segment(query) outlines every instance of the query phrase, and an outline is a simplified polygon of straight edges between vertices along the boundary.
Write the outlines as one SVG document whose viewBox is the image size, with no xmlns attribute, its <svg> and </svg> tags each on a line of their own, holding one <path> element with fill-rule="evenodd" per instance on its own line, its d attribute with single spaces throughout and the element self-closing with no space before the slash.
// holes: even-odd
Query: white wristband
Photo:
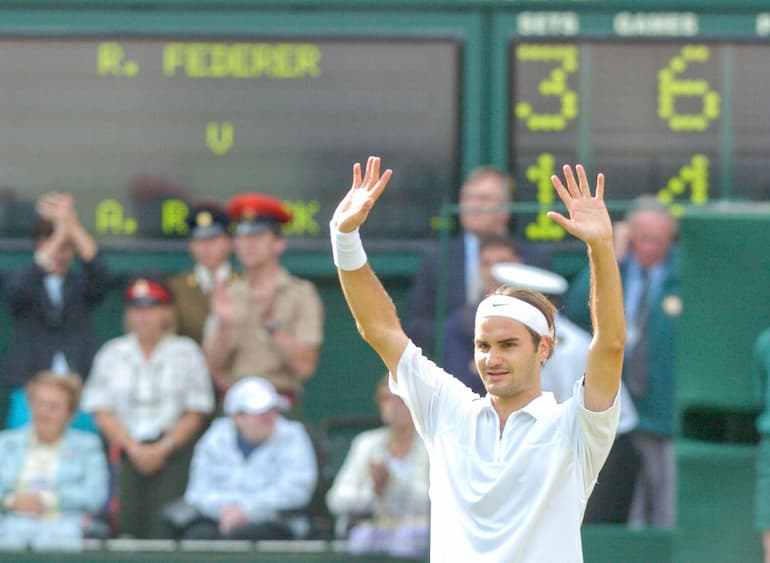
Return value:
<svg viewBox="0 0 770 563">
<path fill-rule="evenodd" d="M 335 266 L 340 270 L 349 271 L 357 270 L 365 265 L 367 260 L 358 229 L 347 233 L 340 232 L 333 227 L 330 228 L 333 257 Z"/>
</svg>

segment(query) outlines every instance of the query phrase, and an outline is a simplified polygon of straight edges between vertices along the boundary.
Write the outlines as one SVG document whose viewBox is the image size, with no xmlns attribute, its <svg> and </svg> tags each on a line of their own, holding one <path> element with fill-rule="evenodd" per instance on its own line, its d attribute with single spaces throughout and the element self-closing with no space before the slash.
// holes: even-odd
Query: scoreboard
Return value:
<svg viewBox="0 0 770 563">
<path fill-rule="evenodd" d="M 556 199 L 549 178 L 565 162 L 585 162 L 592 171 L 602 171 L 607 175 L 608 196 L 626 202 L 642 194 L 654 195 L 678 214 L 685 205 L 700 205 L 720 199 L 770 200 L 770 42 L 770 13 L 738 13 L 730 8 L 721 13 L 684 11 L 548 12 L 521 12 L 498 25 L 498 44 L 507 62 L 506 107 L 505 157 L 524 189 L 519 198 L 539 208 L 520 227 L 529 240 L 556 241 L 565 238 L 565 232 L 545 216 Z"/>
<path fill-rule="evenodd" d="M 241 191 L 261 191 L 280 197 L 295 215 L 285 234 L 300 240 L 325 242 L 328 218 L 350 179 L 350 164 L 376 152 L 397 174 L 367 225 L 369 239 L 408 242 L 434 237 L 443 202 L 455 201 L 462 176 L 479 164 L 494 164 L 517 176 L 516 228 L 531 241 L 559 242 L 567 235 L 545 215 L 557 203 L 549 178 L 564 163 L 582 162 L 593 173 L 604 170 L 616 215 L 637 195 L 652 194 L 679 212 L 686 206 L 728 199 L 768 200 L 770 191 L 770 1 L 538 0 L 283 0 L 179 0 L 61 1 L 54 11 L 45 0 L 0 3 L 0 239 L 25 237 L 38 196 L 50 190 L 72 191 L 86 226 L 104 240 L 141 241 L 184 237 L 187 208 L 200 199 L 224 200 Z"/>
<path fill-rule="evenodd" d="M 88 228 L 102 238 L 164 238 L 185 236 L 187 209 L 196 201 L 212 198 L 223 202 L 236 193 L 250 191 L 271 193 L 281 198 L 294 214 L 286 235 L 320 238 L 339 198 L 349 186 L 352 163 L 377 150 L 398 173 L 390 196 L 372 225 L 381 238 L 425 236 L 428 219 L 457 180 L 459 132 L 459 42 L 447 39 L 356 39 L 297 36 L 113 36 L 29 37 L 0 40 L 0 180 L 6 203 L 3 229 L 7 236 L 24 236 L 35 197 L 48 190 L 73 192 Z"/>
</svg>

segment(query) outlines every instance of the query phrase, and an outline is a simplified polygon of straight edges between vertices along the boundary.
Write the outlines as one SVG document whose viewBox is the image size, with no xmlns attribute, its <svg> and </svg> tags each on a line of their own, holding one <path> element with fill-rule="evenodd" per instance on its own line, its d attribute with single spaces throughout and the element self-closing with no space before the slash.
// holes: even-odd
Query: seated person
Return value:
<svg viewBox="0 0 770 563">
<path fill-rule="evenodd" d="M 278 394 L 272 384 L 263 378 L 248 377 L 239 380 L 226 392 L 223 405 L 226 416 L 215 420 L 197 444 L 193 456 L 188 487 L 184 496 L 186 503 L 198 511 L 199 516 L 186 526 L 183 535 L 185 539 L 294 539 L 308 533 L 307 517 L 295 513 L 308 506 L 317 485 L 317 463 L 312 441 L 301 423 L 284 418 L 278 412 L 289 407 L 289 400 Z M 281 514 L 294 511 L 294 516 Z"/>
<path fill-rule="evenodd" d="M 108 494 L 108 468 L 101 442 L 95 434 L 70 428 L 69 423 L 78 406 L 81 388 L 80 378 L 72 376 L 66 377 L 44 370 L 35 376 L 25 385 L 31 409 L 32 420 L 30 425 L 0 432 L 0 494 L 2 498 L 2 511 L 0 515 L 0 538 L 30 542 L 51 539 L 56 540 L 81 538 L 87 521 L 86 514 L 98 512 L 105 504 Z"/>
<path fill-rule="evenodd" d="M 423 557 L 427 555 L 429 536 L 428 457 L 421 438 L 417 433 L 408 410 L 403 400 L 389 391 L 387 376 L 379 382 L 375 396 L 385 426 L 360 433 L 352 442 L 350 450 L 327 495 L 327 504 L 331 513 L 340 518 L 350 519 L 364 515 L 371 516 L 354 524 L 349 533 L 349 549 L 352 554 L 377 553 L 403 557 Z"/>
<path fill-rule="evenodd" d="M 214 406 L 213 389 L 202 351 L 191 338 L 174 334 L 175 315 L 173 293 L 162 275 L 146 273 L 134 276 L 129 282 L 125 294 L 126 307 L 125 322 L 128 332 L 107 342 L 97 353 L 83 393 L 83 409 L 94 414 L 98 427 L 110 445 L 121 452 L 118 476 L 120 534 L 136 538 L 161 538 L 167 534 L 160 517 L 160 509 L 169 501 L 182 495 L 185 489 L 193 445 Z"/>
</svg>

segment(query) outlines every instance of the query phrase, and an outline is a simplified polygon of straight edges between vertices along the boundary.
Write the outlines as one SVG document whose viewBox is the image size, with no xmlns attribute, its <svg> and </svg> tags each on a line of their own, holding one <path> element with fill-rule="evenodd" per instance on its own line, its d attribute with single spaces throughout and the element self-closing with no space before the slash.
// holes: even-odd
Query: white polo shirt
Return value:
<svg viewBox="0 0 770 563">
<path fill-rule="evenodd" d="M 499 430 L 499 419 L 488 397 L 480 398 L 461 383 L 422 355 L 421 350 L 410 341 L 398 364 L 398 385 L 391 379 L 391 389 L 404 399 L 430 454 L 431 558 L 433 562 L 567 563 L 583 561 L 580 528 L 586 503 L 613 442 L 620 412 L 618 397 L 607 411 L 597 413 L 584 409 L 582 379 L 575 384 L 573 397 L 558 405 L 551 393 L 545 393 L 509 417 L 501 434 Z"/>
</svg>

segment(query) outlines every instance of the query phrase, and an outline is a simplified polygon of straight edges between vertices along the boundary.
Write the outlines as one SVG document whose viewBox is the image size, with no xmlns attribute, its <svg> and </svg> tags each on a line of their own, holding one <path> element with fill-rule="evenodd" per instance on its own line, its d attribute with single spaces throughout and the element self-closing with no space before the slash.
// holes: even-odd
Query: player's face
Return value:
<svg viewBox="0 0 770 563">
<path fill-rule="evenodd" d="M 477 369 L 488 393 L 493 396 L 504 398 L 512 398 L 540 392 L 540 366 L 544 359 L 542 345 L 536 347 L 530 332 L 522 323 L 503 317 L 490 317 L 477 322 L 475 329 L 475 348 L 474 356 Z"/>
</svg>

